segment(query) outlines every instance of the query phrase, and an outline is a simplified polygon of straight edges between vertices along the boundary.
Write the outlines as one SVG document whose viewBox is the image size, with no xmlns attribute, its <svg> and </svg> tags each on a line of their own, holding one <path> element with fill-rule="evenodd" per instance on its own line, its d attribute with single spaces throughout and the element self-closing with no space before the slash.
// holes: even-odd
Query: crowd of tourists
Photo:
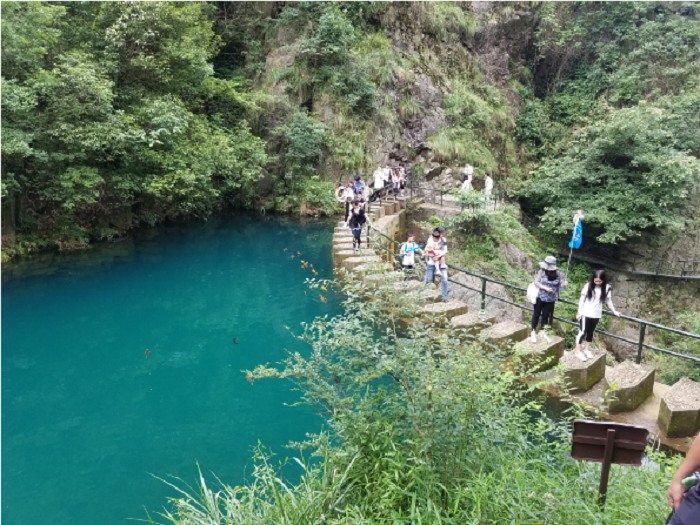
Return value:
<svg viewBox="0 0 700 525">
<path fill-rule="evenodd" d="M 367 210 L 367 203 L 379 197 L 398 196 L 406 190 L 406 170 L 402 163 L 393 169 L 387 163 L 383 169 L 380 165 L 373 175 L 372 191 L 359 175 L 338 190 L 338 199 L 345 203 L 345 224 L 351 229 L 353 236 L 353 251 L 357 253 L 361 245 L 360 240 L 362 229 L 370 220 Z M 550 337 L 555 305 L 568 285 L 566 274 L 560 269 L 554 256 L 547 256 L 539 263 L 540 267 L 528 289 L 527 300 L 533 304 L 529 342 L 536 344 L 541 340 L 551 343 Z M 576 319 L 580 324 L 575 340 L 574 356 L 584 362 L 594 358 L 591 347 L 595 331 L 602 316 L 604 305 L 616 316 L 620 316 L 612 301 L 612 289 L 605 271 L 601 269 L 593 271 L 589 281 L 581 288 Z M 434 229 L 424 244 L 417 244 L 414 231 L 408 231 L 406 242 L 401 244 L 399 254 L 404 274 L 404 286 L 408 287 L 408 281 L 413 274 L 417 263 L 416 255 L 426 258 L 426 273 L 421 285 L 425 286 L 438 279 L 442 294 L 442 301 L 448 304 L 448 267 L 447 263 L 448 245 L 444 227 Z M 674 525 L 700 524 L 700 459 L 700 440 L 696 439 L 683 463 L 674 477 L 668 492 L 668 502 L 673 511 L 667 523 Z M 464 167 L 461 191 L 467 193 L 473 191 L 473 167 L 467 162 Z M 484 195 L 490 195 L 493 189 L 493 180 L 487 170 L 485 176 Z M 580 210 L 574 220 L 583 218 Z"/>
</svg>

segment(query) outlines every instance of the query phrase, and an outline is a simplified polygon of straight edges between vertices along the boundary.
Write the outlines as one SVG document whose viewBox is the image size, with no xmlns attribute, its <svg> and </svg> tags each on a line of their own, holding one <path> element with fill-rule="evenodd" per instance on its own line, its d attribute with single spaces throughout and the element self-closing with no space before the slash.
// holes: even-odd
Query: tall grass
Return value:
<svg viewBox="0 0 700 525">
<path fill-rule="evenodd" d="M 245 373 L 251 381 L 274 378 L 291 380 L 303 395 L 304 403 L 316 406 L 327 418 L 328 432 L 313 436 L 298 448 L 311 451 L 320 461 L 312 464 L 301 459 L 294 460 L 301 469 L 300 480 L 293 484 L 286 481 L 261 448 L 256 451 L 253 478 L 247 485 L 232 488 L 217 480 L 217 489 L 211 489 L 202 475 L 197 490 L 185 489 L 158 518 L 177 525 L 250 524 L 367 524 L 371 523 L 486 524 L 658 525 L 666 516 L 665 492 L 679 461 L 647 449 L 647 463 L 642 468 L 613 467 L 605 513 L 596 505 L 600 465 L 573 460 L 569 455 L 572 412 L 557 420 L 549 419 L 511 372 L 502 372 L 498 366 L 503 354 L 496 348 L 462 330 L 440 327 L 417 315 L 422 304 L 421 295 L 401 293 L 388 278 L 380 287 L 361 283 L 344 286 L 346 313 L 333 319 L 321 318 L 305 326 L 298 337 L 311 345 L 308 357 L 293 353 L 275 367 L 261 366 Z M 311 280 L 310 287 L 332 285 Z"/>
</svg>

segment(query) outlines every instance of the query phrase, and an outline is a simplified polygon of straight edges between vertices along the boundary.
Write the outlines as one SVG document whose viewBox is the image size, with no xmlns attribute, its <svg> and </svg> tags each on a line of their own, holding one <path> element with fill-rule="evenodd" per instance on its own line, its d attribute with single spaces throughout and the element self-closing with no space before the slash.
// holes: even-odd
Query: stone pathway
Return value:
<svg viewBox="0 0 700 525">
<path fill-rule="evenodd" d="M 637 365 L 628 361 L 611 368 L 605 365 L 605 352 L 597 350 L 593 358 L 583 363 L 565 350 L 563 337 L 551 336 L 551 343 L 538 337 L 538 342 L 533 344 L 529 338 L 530 327 L 524 323 L 509 321 L 496 322 L 496 316 L 483 311 L 469 312 L 467 304 L 457 301 L 442 302 L 440 290 L 425 289 L 418 297 L 422 305 L 420 315 L 430 316 L 444 325 L 448 323 L 506 352 L 510 356 L 503 364 L 507 368 L 515 355 L 533 371 L 547 371 L 562 362 L 564 378 L 574 398 L 594 411 L 599 411 L 604 392 L 612 385 L 616 385 L 613 394 L 617 399 L 605 401 L 608 411 L 606 419 L 645 426 L 666 445 L 679 451 L 687 451 L 690 444 L 688 437 L 695 435 L 700 428 L 700 384 L 684 378 L 672 387 L 654 382 L 654 369 L 646 365 Z M 358 253 L 353 253 L 352 236 L 348 228 L 341 222 L 336 226 L 333 238 L 333 262 L 345 278 L 360 279 L 366 282 L 396 282 L 397 289 L 406 287 L 407 293 L 417 292 L 420 282 L 413 280 L 405 284 L 400 267 L 387 261 L 394 259 L 381 246 L 395 252 L 395 246 L 389 240 L 377 235 L 371 235 L 372 246 L 367 248 L 366 227 L 361 238 L 363 246 Z M 399 197 L 395 202 L 372 203 L 370 215 L 375 229 L 391 238 L 405 225 L 406 198 Z M 557 396 L 563 395 L 558 389 L 550 386 L 546 391 Z M 414 199 L 413 204 L 422 204 L 421 199 Z M 550 371 L 550 379 L 557 372 Z"/>
</svg>

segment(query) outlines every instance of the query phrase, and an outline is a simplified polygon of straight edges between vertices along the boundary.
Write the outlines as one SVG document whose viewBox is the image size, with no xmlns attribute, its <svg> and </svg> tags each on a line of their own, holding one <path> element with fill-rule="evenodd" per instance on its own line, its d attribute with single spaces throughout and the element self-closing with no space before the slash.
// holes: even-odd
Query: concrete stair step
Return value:
<svg viewBox="0 0 700 525">
<path fill-rule="evenodd" d="M 368 274 L 364 277 L 364 281 L 368 283 L 381 284 L 383 283 L 394 282 L 403 280 L 403 273 L 394 271 L 387 271 L 382 273 L 372 274 Z"/>
<path fill-rule="evenodd" d="M 533 343 L 527 338 L 515 344 L 513 348 L 513 352 L 519 359 L 521 365 L 533 371 L 539 371 L 548 369 L 556 365 L 564 354 L 565 341 L 562 337 L 550 335 L 551 342 L 547 342 L 543 337 L 538 338 L 537 342 Z"/>
<path fill-rule="evenodd" d="M 432 303 L 425 305 L 421 312 L 421 317 L 431 317 L 442 325 L 446 324 L 454 317 L 466 314 L 468 310 L 468 306 L 460 301 L 451 301 L 447 303 L 443 303 L 441 300 L 441 291 L 440 293 L 440 302 Z"/>
<path fill-rule="evenodd" d="M 527 325 L 510 321 L 506 321 L 497 323 L 490 327 L 483 330 L 480 335 L 488 342 L 502 349 L 510 348 L 513 345 L 523 340 L 527 337 L 530 330 Z"/>
<path fill-rule="evenodd" d="M 659 410 L 658 425 L 669 437 L 694 437 L 700 428 L 700 384 L 687 378 L 682 378 L 676 382 L 662 398 Z"/>
<path fill-rule="evenodd" d="M 366 255 L 364 256 L 352 256 L 345 258 L 342 262 L 342 267 L 349 271 L 353 271 L 357 267 L 364 265 L 369 265 L 373 263 L 380 264 L 382 261 L 381 257 L 374 255 Z"/>
<path fill-rule="evenodd" d="M 343 244 L 348 243 L 352 244 L 354 236 L 350 235 L 338 235 L 334 235 L 332 240 L 333 244 Z M 360 238 L 361 241 L 364 245 L 366 242 L 366 235 L 361 235 Z"/>
<path fill-rule="evenodd" d="M 377 260 L 381 260 L 372 249 L 361 249 L 356 252 L 351 247 L 349 250 L 345 250 L 339 251 L 334 253 L 334 262 L 339 266 L 343 266 L 343 262 L 349 258 L 358 258 L 371 256 L 376 258 Z"/>
<path fill-rule="evenodd" d="M 354 267 L 352 271 L 353 273 L 362 275 L 370 273 L 375 273 L 390 272 L 394 267 L 388 263 L 374 262 L 359 265 Z"/>
<path fill-rule="evenodd" d="M 495 316 L 485 313 L 477 312 L 475 313 L 469 313 L 454 317 L 451 320 L 451 324 L 455 327 L 464 330 L 464 334 L 474 336 L 483 330 L 495 324 Z"/>
<path fill-rule="evenodd" d="M 638 407 L 649 397 L 653 394 L 654 385 L 655 369 L 649 365 L 641 364 L 637 365 L 631 361 L 626 361 L 611 368 L 607 368 L 603 381 L 603 388 L 605 392 L 615 383 L 618 387 L 614 392 L 615 399 L 609 401 L 608 407 L 609 413 L 633 411 Z"/>
<path fill-rule="evenodd" d="M 348 250 L 352 250 L 353 246 L 352 242 L 347 243 L 333 244 L 333 251 L 334 253 L 340 251 Z"/>
<path fill-rule="evenodd" d="M 565 383 L 568 387 L 570 392 L 575 393 L 587 391 L 591 389 L 594 385 L 604 377 L 605 373 L 605 359 L 606 355 L 605 351 L 596 348 L 592 348 L 593 358 L 583 362 L 575 356 L 573 351 L 564 353 L 564 356 L 559 360 L 565 365 L 564 375 Z"/>
</svg>

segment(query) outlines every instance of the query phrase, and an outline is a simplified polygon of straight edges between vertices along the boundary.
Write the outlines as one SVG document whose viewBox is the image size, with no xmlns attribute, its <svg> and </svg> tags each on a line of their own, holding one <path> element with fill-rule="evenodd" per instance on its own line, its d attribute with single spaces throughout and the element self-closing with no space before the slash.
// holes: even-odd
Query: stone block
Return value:
<svg viewBox="0 0 700 525">
<path fill-rule="evenodd" d="M 369 273 L 379 273 L 388 272 L 393 270 L 393 266 L 388 263 L 374 262 L 362 264 L 353 268 L 352 272 L 361 275 Z"/>
<path fill-rule="evenodd" d="M 564 353 L 564 339 L 558 336 L 550 336 L 551 343 L 546 341 L 544 338 L 538 338 L 538 343 L 532 343 L 528 337 L 514 345 L 513 351 L 520 359 L 521 364 L 525 366 L 528 370 L 537 371 L 545 370 L 556 365 Z"/>
<path fill-rule="evenodd" d="M 580 392 L 587 391 L 605 376 L 605 357 L 606 355 L 604 351 L 593 348 L 591 350 L 594 356 L 593 358 L 583 362 L 576 357 L 573 351 L 565 353 L 561 361 L 565 366 L 564 376 L 565 382 L 571 392 Z"/>
<path fill-rule="evenodd" d="M 482 331 L 481 335 L 487 342 L 500 348 L 504 349 L 525 339 L 528 335 L 530 329 L 527 325 L 510 321 L 505 321 L 496 324 Z"/>
<path fill-rule="evenodd" d="M 687 378 L 682 378 L 662 397 L 658 418 L 658 423 L 661 429 L 670 437 L 676 438 L 694 436 L 700 428 L 700 384 Z"/>
<path fill-rule="evenodd" d="M 333 250 L 334 254 L 336 252 L 348 250 L 353 250 L 353 245 L 351 241 L 350 243 L 346 243 L 334 244 L 333 246 Z"/>
<path fill-rule="evenodd" d="M 381 264 L 381 257 L 374 255 L 365 255 L 363 256 L 352 256 L 345 258 L 342 262 L 342 267 L 349 271 L 353 271 L 357 267 L 362 265 L 375 264 Z"/>
<path fill-rule="evenodd" d="M 333 253 L 333 259 L 334 265 L 339 266 L 344 266 L 343 262 L 349 258 L 359 258 L 371 256 L 376 256 L 373 250 L 369 249 L 362 249 L 356 252 L 351 248 L 348 250 L 344 250 L 338 251 Z"/>
<path fill-rule="evenodd" d="M 644 364 L 636 364 L 631 361 L 626 361 L 611 369 L 607 369 L 603 381 L 603 392 L 607 391 L 613 383 L 619 387 L 610 395 L 617 399 L 611 399 L 608 404 L 609 413 L 632 411 L 639 407 L 653 392 L 655 368 Z"/>
<path fill-rule="evenodd" d="M 364 277 L 364 281 L 371 284 L 372 283 L 377 284 L 393 282 L 399 281 L 403 279 L 403 272 L 385 272 L 381 273 L 373 274 L 368 274 Z"/>
<path fill-rule="evenodd" d="M 431 303 L 424 306 L 421 312 L 421 316 L 433 318 L 435 321 L 439 320 L 439 324 L 444 325 L 454 317 L 461 315 L 466 314 L 468 309 L 466 304 L 458 301 L 451 301 L 448 303 L 443 303 L 441 300 L 441 291 L 440 293 L 440 302 Z"/>
<path fill-rule="evenodd" d="M 466 335 L 476 336 L 479 332 L 495 324 L 495 316 L 479 312 L 474 313 L 469 313 L 454 317 L 451 319 L 451 323 L 455 328 L 462 329 Z"/>
<path fill-rule="evenodd" d="M 346 234 L 335 234 L 332 240 L 333 244 L 337 244 L 348 243 L 352 244 L 354 237 L 350 234 L 344 235 Z M 366 242 L 366 235 L 364 231 L 361 235 L 360 239 L 363 244 L 367 243 Z"/>
<path fill-rule="evenodd" d="M 379 206 L 377 203 L 372 206 L 372 210 L 374 214 L 374 218 L 377 219 L 381 218 L 385 216 L 385 211 L 383 206 Z"/>
</svg>

